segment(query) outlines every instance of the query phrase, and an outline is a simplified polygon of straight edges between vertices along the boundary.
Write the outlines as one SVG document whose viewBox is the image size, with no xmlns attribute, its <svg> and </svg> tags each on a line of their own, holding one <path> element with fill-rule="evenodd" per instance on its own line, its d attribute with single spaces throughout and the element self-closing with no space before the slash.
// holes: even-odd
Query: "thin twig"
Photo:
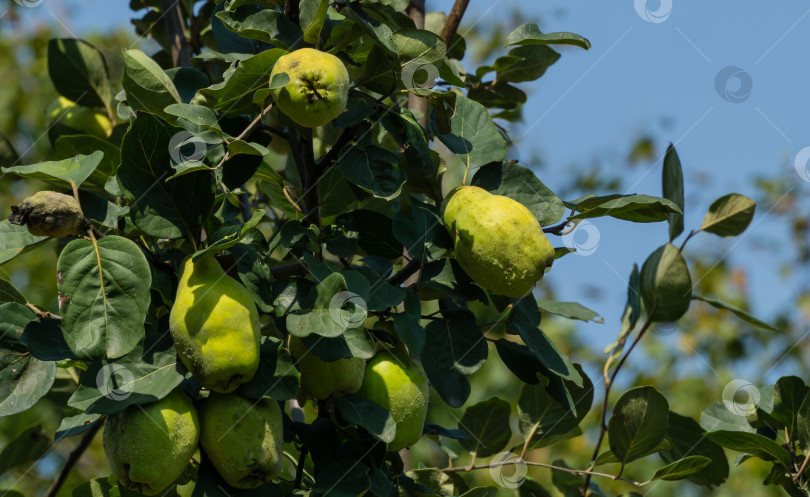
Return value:
<svg viewBox="0 0 810 497">
<path fill-rule="evenodd" d="M 298 462 L 296 468 L 295 480 L 294 487 L 296 489 L 300 489 L 304 472 L 304 467 L 306 459 L 308 452 L 308 448 L 304 444 L 300 451 Z"/>
<path fill-rule="evenodd" d="M 272 109 L 274 104 L 271 103 L 261 111 L 247 127 L 236 137 L 234 141 L 241 140 L 245 139 L 257 126 L 261 121 L 262 118 Z M 224 164 L 230 157 L 229 153 L 227 150 L 223 157 L 214 169 L 220 169 Z"/>
<path fill-rule="evenodd" d="M 794 478 L 793 479 L 796 483 L 801 476 L 807 466 L 809 461 L 810 461 L 810 452 L 808 452 L 802 464 Z"/>
<path fill-rule="evenodd" d="M 445 41 L 448 46 L 448 50 L 453 47 L 450 44 L 458 29 L 469 2 L 469 0 L 456 0 L 450 12 L 442 30 L 441 36 Z"/>
<path fill-rule="evenodd" d="M 599 455 L 599 452 L 607 430 L 607 412 L 609 405 L 609 397 L 610 391 L 620 370 L 633 350 L 643 337 L 653 322 L 652 318 L 656 308 L 655 303 L 649 311 L 649 316 L 640 331 L 638 335 L 626 352 L 621 358 L 606 385 L 601 414 L 600 425 L 600 432 L 591 459 L 591 464 L 588 470 L 592 470 Z M 590 480 L 592 475 L 586 474 L 584 483 L 582 489 L 582 495 L 586 495 Z"/>
<path fill-rule="evenodd" d="M 46 493 L 46 497 L 54 497 L 66 480 L 68 475 L 80 458 L 83 453 L 90 444 L 97 433 L 103 425 L 106 418 L 103 417 L 85 433 L 75 448 L 69 455 L 62 469 Z"/>
<path fill-rule="evenodd" d="M 54 314 L 50 312 L 40 310 L 37 307 L 30 303 L 26 302 L 25 306 L 35 313 L 38 317 L 46 319 L 57 319 L 61 320 L 62 316 Z"/>
<path fill-rule="evenodd" d="M 633 484 L 637 486 L 643 486 L 645 483 L 623 478 L 617 478 L 615 475 L 587 470 L 581 470 L 569 468 L 543 463 L 530 461 L 526 461 L 519 459 L 511 459 L 506 461 L 492 462 L 487 464 L 459 467 L 450 467 L 439 470 L 443 472 L 465 472 L 482 469 L 489 469 L 506 466 L 515 465 L 523 465 L 541 467 L 577 475 L 583 475 L 598 476 L 608 478 L 615 480 L 622 480 Z"/>
</svg>

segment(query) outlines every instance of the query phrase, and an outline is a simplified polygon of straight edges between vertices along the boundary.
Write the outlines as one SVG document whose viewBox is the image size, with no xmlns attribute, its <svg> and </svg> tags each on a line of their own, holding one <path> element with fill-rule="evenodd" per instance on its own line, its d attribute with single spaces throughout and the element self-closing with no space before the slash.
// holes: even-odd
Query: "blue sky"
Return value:
<svg viewBox="0 0 810 497">
<path fill-rule="evenodd" d="M 768 3 L 748 1 L 677 2 L 652 0 L 586 1 L 472 0 L 465 24 L 508 20 L 515 8 L 520 9 L 522 22 L 539 22 L 543 31 L 572 31 L 587 37 L 594 45 L 590 51 L 562 48 L 563 56 L 539 82 L 522 85 L 531 98 L 524 112 L 527 123 L 511 128 L 523 158 L 542 156 L 544 167 L 537 169 L 538 177 L 554 191 L 569 183 L 570 168 L 587 166 L 598 161 L 606 172 L 623 175 L 625 193 L 661 194 L 661 158 L 629 168 L 624 160 L 630 147 L 642 132 L 654 136 L 661 154 L 667 142 L 675 143 L 685 171 L 688 228 L 697 228 L 712 200 L 730 191 L 754 196 L 753 178 L 788 172 L 795 188 L 807 191 L 809 184 L 792 170 L 795 154 L 810 144 L 806 116 L 810 115 L 810 68 L 805 57 L 810 41 L 810 6 L 803 0 L 782 0 L 777 8 Z M 597 249 L 588 257 L 570 256 L 559 261 L 548 276 L 561 300 L 578 300 L 604 315 L 607 325 L 590 324 L 582 327 L 590 342 L 601 348 L 614 339 L 625 296 L 625 279 L 634 263 L 642 264 L 646 256 L 667 240 L 667 225 L 636 225 L 607 219 L 594 220 L 599 239 Z M 712 248 L 748 270 L 749 283 L 757 314 L 766 318 L 789 305 L 804 275 L 777 276 L 778 266 L 790 257 L 788 231 L 760 207 L 750 231 L 741 238 L 726 240 L 704 233 L 689 243 Z M 125 1 L 95 0 L 68 2 L 49 0 L 31 13 L 47 23 L 65 23 L 65 35 L 128 25 L 131 14 Z M 736 77 L 720 82 L 720 88 L 742 101 L 729 102 L 717 91 L 717 74 L 730 65 L 738 68 Z M 786 249 L 774 252 L 754 249 L 754 239 L 785 240 Z M 452 0 L 427 0 L 428 10 L 449 10 Z M 596 285 L 604 296 L 597 300 L 582 289 Z"/>
</svg>

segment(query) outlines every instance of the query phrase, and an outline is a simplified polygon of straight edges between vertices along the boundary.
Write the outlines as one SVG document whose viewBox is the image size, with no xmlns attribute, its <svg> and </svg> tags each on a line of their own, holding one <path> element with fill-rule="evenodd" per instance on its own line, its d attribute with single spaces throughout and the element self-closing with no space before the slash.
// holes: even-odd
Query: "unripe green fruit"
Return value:
<svg viewBox="0 0 810 497">
<path fill-rule="evenodd" d="M 390 411 L 396 425 L 396 433 L 394 438 L 388 445 L 388 451 L 398 451 L 416 443 L 421 437 L 428 407 L 429 389 L 427 381 L 413 364 L 401 360 L 388 351 L 380 351 L 367 364 L 363 382 L 359 394 Z"/>
<path fill-rule="evenodd" d="M 476 283 L 493 292 L 511 297 L 523 297 L 531 291 L 536 282 L 542 278 L 545 270 L 554 261 L 554 250 L 534 215 L 522 204 L 508 197 L 492 194 L 481 188 L 473 186 L 462 186 L 453 190 L 443 202 L 442 214 L 445 225 L 455 240 L 455 256 L 461 266 Z"/>
<path fill-rule="evenodd" d="M 56 238 L 78 235 L 84 231 L 88 224 L 81 211 L 79 204 L 73 196 L 50 191 L 41 191 L 23 200 L 19 205 L 11 207 L 13 213 L 7 217 L 10 223 L 20 225 L 26 225 L 31 234 L 37 236 L 45 236 Z"/>
<path fill-rule="evenodd" d="M 148 495 L 157 495 L 179 478 L 188 465 L 198 445 L 200 426 L 197 413 L 190 399 L 181 390 L 175 390 L 163 399 L 147 405 L 129 406 L 125 411 L 109 417 L 104 428 L 103 445 L 114 475 L 122 485 Z"/>
<path fill-rule="evenodd" d="M 105 139 L 109 137 L 112 131 L 113 126 L 108 118 L 105 114 L 91 108 L 79 105 L 63 96 L 61 96 L 46 109 L 48 125 L 58 124 Z"/>
<path fill-rule="evenodd" d="M 334 395 L 339 396 L 357 392 L 362 383 L 365 366 L 365 360 L 358 358 L 345 358 L 330 362 L 324 361 L 313 352 L 297 337 L 292 337 L 290 343 L 290 349 L 292 356 L 296 359 L 298 368 L 301 372 L 301 387 L 310 397 L 320 400 L 326 399 Z"/>
<path fill-rule="evenodd" d="M 277 402 L 265 398 L 258 401 L 252 401 L 235 394 L 223 395 L 213 393 L 201 403 L 200 412 L 201 430 L 200 443 L 206 455 L 222 478 L 232 487 L 247 489 L 257 487 L 271 480 L 280 473 L 282 468 L 283 446 L 283 432 L 281 410 Z"/>
<path fill-rule="evenodd" d="M 333 55 L 310 48 L 302 48 L 279 58 L 274 66 L 270 76 L 271 81 L 276 74 L 287 73 L 290 79 L 285 86 L 271 91 L 277 106 L 298 125 L 312 128 L 323 125 L 340 115 L 346 108 L 350 81 L 347 69 L 339 58 Z"/>
<path fill-rule="evenodd" d="M 212 254 L 206 254 L 196 262 L 190 257 L 185 259 L 174 304 L 170 314 L 169 326 L 179 357 L 183 363 L 205 387 L 213 391 L 224 393 L 231 392 L 252 378 L 259 366 L 260 324 L 258 311 L 250 293 L 238 282 L 225 273 Z"/>
</svg>

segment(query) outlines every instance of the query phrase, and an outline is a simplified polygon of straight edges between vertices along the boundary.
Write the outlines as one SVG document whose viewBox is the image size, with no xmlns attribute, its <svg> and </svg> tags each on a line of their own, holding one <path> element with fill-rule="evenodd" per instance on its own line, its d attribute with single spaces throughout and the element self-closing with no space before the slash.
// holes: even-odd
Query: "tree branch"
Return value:
<svg viewBox="0 0 810 497">
<path fill-rule="evenodd" d="M 591 470 L 595 467 L 595 462 L 599 455 L 599 452 L 607 430 L 607 412 L 609 405 L 609 397 L 610 391 L 620 370 L 631 353 L 653 323 L 651 317 L 648 317 L 636 338 L 626 352 L 621 358 L 612 374 L 606 384 L 600 420 L 600 431 L 593 454 L 591 458 L 591 464 L 588 469 Z M 587 491 L 591 478 L 591 474 L 586 474 L 584 483 L 582 489 L 582 495 L 587 495 Z M 648 315 L 650 316 L 654 314 L 656 306 L 654 304 Z"/>
<path fill-rule="evenodd" d="M 513 459 L 504 461 L 485 464 L 460 467 L 450 467 L 439 470 L 446 473 L 451 472 L 465 472 L 482 469 L 489 469 L 506 466 L 524 464 L 528 466 L 535 466 L 564 472 L 577 475 L 599 476 L 609 478 L 615 480 L 619 479 L 633 484 L 637 486 L 642 486 L 647 482 L 640 482 L 628 479 L 615 477 L 615 475 L 587 470 L 580 470 L 553 465 L 539 462 L 527 461 L 520 459 Z"/>
<path fill-rule="evenodd" d="M 166 28 L 170 44 L 172 62 L 174 67 L 191 67 L 191 53 L 189 40 L 186 35 L 182 12 L 179 0 L 162 0 L 160 1 L 164 24 Z"/>
<path fill-rule="evenodd" d="M 299 165 L 299 171 L 301 175 L 303 203 L 306 214 L 304 220 L 319 227 L 320 225 L 319 204 L 319 200 L 317 188 L 317 183 L 320 176 L 318 168 L 314 158 L 312 132 L 312 128 L 300 128 L 300 139 L 298 144 L 301 162 Z"/>
<path fill-rule="evenodd" d="M 325 156 L 317 163 L 317 169 L 319 174 L 323 174 L 327 168 L 336 163 L 339 158 L 340 153 L 344 146 L 348 144 L 354 137 L 356 131 L 354 127 L 350 127 L 344 129 L 338 139 Z"/>
<path fill-rule="evenodd" d="M 299 0 L 286 0 L 284 10 L 286 17 L 291 21 L 296 24 L 298 24 L 299 18 Z"/>
<path fill-rule="evenodd" d="M 448 47 L 448 51 L 452 48 L 451 43 L 458 29 L 464 14 L 469 4 L 469 0 L 456 0 L 450 12 L 442 30 L 441 36 L 445 41 Z"/>
<path fill-rule="evenodd" d="M 104 423 L 107 418 L 103 417 L 86 432 L 72 452 L 69 455 L 63 467 L 57 477 L 47 491 L 46 497 L 54 497 L 66 480 L 68 475 L 80 458 Z"/>
<path fill-rule="evenodd" d="M 271 103 L 261 111 L 247 127 L 236 137 L 234 141 L 238 140 L 242 140 L 249 136 L 252 131 L 258 126 L 262 118 L 273 108 L 273 103 Z M 226 161 L 230 158 L 229 153 L 227 150 L 223 157 L 214 169 L 218 169 L 222 167 Z"/>
<path fill-rule="evenodd" d="M 388 279 L 388 283 L 389 283 L 395 286 L 398 286 L 406 282 L 410 277 L 418 272 L 421 266 L 421 260 L 413 258 L 409 261 L 402 269 Z"/>
<path fill-rule="evenodd" d="M 54 319 L 61 320 L 63 316 L 57 315 L 47 311 L 43 311 L 39 309 L 31 303 L 26 302 L 25 306 L 35 313 L 38 317 L 48 319 Z"/>
</svg>

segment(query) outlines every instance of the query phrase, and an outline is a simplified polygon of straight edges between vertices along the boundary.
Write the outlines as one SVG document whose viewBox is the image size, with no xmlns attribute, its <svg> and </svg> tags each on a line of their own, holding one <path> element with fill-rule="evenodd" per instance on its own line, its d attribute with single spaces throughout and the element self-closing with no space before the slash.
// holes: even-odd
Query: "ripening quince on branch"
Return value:
<svg viewBox="0 0 810 497">
<path fill-rule="evenodd" d="M 48 125 L 51 126 L 57 124 L 90 134 L 102 139 L 107 139 L 112 132 L 112 124 L 107 116 L 103 113 L 94 109 L 79 105 L 63 96 L 61 96 L 49 106 L 46 111 Z"/>
<path fill-rule="evenodd" d="M 508 197 L 494 194 L 476 186 L 461 186 L 449 193 L 442 204 L 442 215 L 444 223 L 455 243 L 455 256 L 461 266 L 477 284 L 495 293 L 517 298 L 527 295 L 554 260 L 554 250 L 534 215 L 522 204 Z"/>
<path fill-rule="evenodd" d="M 259 365 L 260 325 L 258 311 L 250 294 L 246 288 L 225 273 L 213 255 L 208 253 L 195 262 L 191 256 L 185 258 L 174 304 L 171 311 L 169 325 L 179 358 L 204 387 L 216 392 L 229 393 L 252 378 Z"/>
<path fill-rule="evenodd" d="M 368 362 L 359 394 L 384 408 L 389 410 L 396 424 L 396 433 L 394 438 L 388 445 L 388 451 L 394 452 L 414 444 L 421 438 L 428 408 L 429 387 L 426 379 L 416 367 L 407 357 L 383 350 L 379 352 Z"/>
<path fill-rule="evenodd" d="M 277 106 L 298 125 L 311 128 L 323 125 L 340 115 L 346 108 L 350 81 L 348 72 L 342 61 L 336 56 L 310 48 L 302 48 L 279 58 L 274 66 L 270 76 L 271 81 L 276 74 L 285 73 L 290 77 L 289 82 L 280 88 L 271 91 Z"/>
<path fill-rule="evenodd" d="M 330 362 L 324 361 L 312 351 L 297 337 L 291 337 L 290 346 L 290 351 L 301 373 L 301 389 L 311 397 L 320 400 L 326 399 L 334 395 L 344 395 L 356 392 L 362 384 L 365 366 L 365 360 L 358 358 L 345 358 Z"/>
<path fill-rule="evenodd" d="M 200 443 L 206 455 L 222 478 L 232 487 L 246 489 L 255 488 L 273 479 L 282 470 L 283 444 L 283 431 L 281 410 L 277 402 L 266 398 L 256 401 L 252 401 L 235 394 L 225 395 L 213 393 L 202 402 L 200 409 L 201 435 Z"/>
<path fill-rule="evenodd" d="M 113 473 L 122 485 L 146 495 L 157 495 L 179 478 L 188 465 L 198 445 L 200 426 L 197 413 L 191 400 L 180 390 L 176 390 L 157 402 L 140 406 L 130 406 L 123 412 L 110 416 L 106 423 L 103 435 L 103 445 Z"/>
<path fill-rule="evenodd" d="M 73 196 L 50 191 L 41 191 L 22 201 L 19 205 L 11 207 L 13 213 L 8 216 L 9 223 L 27 226 L 30 233 L 36 236 L 47 236 L 53 238 L 58 238 L 70 236 L 77 236 L 83 232 L 89 224 L 83 216 L 79 204 Z"/>
</svg>

